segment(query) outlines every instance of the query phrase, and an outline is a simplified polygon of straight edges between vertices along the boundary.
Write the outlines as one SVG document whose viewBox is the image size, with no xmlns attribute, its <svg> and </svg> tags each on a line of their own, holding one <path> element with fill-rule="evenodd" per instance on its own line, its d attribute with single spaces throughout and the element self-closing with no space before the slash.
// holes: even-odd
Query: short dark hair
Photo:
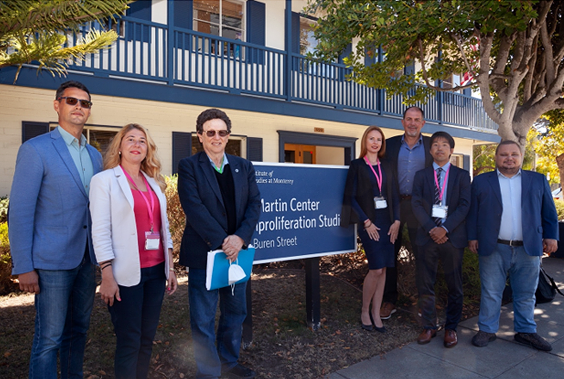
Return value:
<svg viewBox="0 0 564 379">
<path fill-rule="evenodd" d="M 90 92 L 87 87 L 83 84 L 77 81 L 68 81 L 63 83 L 59 86 L 59 87 L 56 92 L 56 100 L 63 96 L 64 91 L 68 88 L 77 88 L 84 91 L 88 94 L 89 98 L 88 100 L 91 100 L 91 97 Z"/>
<path fill-rule="evenodd" d="M 403 117 L 401 118 L 405 119 L 405 116 L 408 110 L 409 111 L 411 109 L 416 109 L 420 111 L 423 119 L 425 117 L 423 109 L 417 106 L 411 106 L 407 108 L 406 108 L 403 113 Z"/>
<path fill-rule="evenodd" d="M 449 133 L 443 131 L 439 131 L 434 133 L 431 137 L 430 141 L 430 145 L 432 145 L 435 141 L 436 140 L 440 138 L 447 140 L 451 148 L 454 149 L 455 145 L 455 142 L 453 138 Z"/>
<path fill-rule="evenodd" d="M 504 145 L 508 145 L 512 144 L 516 145 L 519 149 L 520 152 L 521 150 L 521 145 L 515 141 L 509 140 L 503 140 L 505 141 L 500 142 L 496 148 L 495 155 L 497 155 L 499 150 L 500 146 Z"/>
<path fill-rule="evenodd" d="M 231 121 L 225 112 L 221 110 L 213 108 L 211 108 L 204 111 L 198 116 L 196 124 L 197 131 L 198 135 L 203 133 L 203 124 L 208 121 L 214 119 L 221 119 L 226 123 L 228 132 L 232 131 L 231 130 Z"/>
</svg>

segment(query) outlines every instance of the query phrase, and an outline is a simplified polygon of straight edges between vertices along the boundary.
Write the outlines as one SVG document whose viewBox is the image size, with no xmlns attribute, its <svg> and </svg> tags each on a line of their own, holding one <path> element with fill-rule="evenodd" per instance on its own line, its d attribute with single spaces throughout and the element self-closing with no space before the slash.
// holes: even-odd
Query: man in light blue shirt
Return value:
<svg viewBox="0 0 564 379">
<path fill-rule="evenodd" d="M 64 83 L 58 88 L 54 102 L 54 109 L 57 113 L 59 126 L 51 132 L 26 141 L 19 149 L 10 197 L 9 232 L 13 265 L 12 275 L 18 275 L 20 289 L 35 294 L 36 321 L 29 373 L 29 378 L 56 379 L 58 374 L 57 359 L 59 355 L 61 378 L 78 378 L 83 376 L 82 368 L 86 339 L 95 292 L 95 258 L 91 240 L 91 226 L 88 195 L 91 177 L 102 169 L 102 158 L 99 152 L 87 143 L 82 133 L 84 126 L 90 115 L 92 103 L 88 89 L 79 82 L 70 81 Z"/>
<path fill-rule="evenodd" d="M 478 324 L 479 330 L 471 341 L 475 346 L 484 347 L 496 339 L 499 323 L 502 296 L 508 275 L 513 294 L 514 328 L 515 332 L 514 339 L 518 342 L 543 351 L 550 351 L 553 347 L 537 333 L 534 317 L 535 295 L 538 282 L 540 264 L 543 251 L 549 254 L 557 250 L 558 230 L 558 218 L 547 179 L 541 174 L 521 169 L 522 157 L 521 147 L 515 141 L 503 141 L 497 147 L 495 157 L 497 170 L 476 176 L 472 184 L 472 200 L 467 222 L 469 246 L 470 250 L 479 255 L 481 287 L 481 300 Z"/>
<path fill-rule="evenodd" d="M 430 166 L 433 160 L 430 154 L 430 137 L 421 135 L 421 130 L 425 124 L 424 113 L 421 108 L 413 106 L 406 109 L 401 122 L 404 130 L 404 134 L 386 139 L 386 154 L 385 158 L 390 164 L 394 173 L 394 177 L 398 180 L 398 186 L 400 193 L 400 231 L 395 243 L 396 262 L 401 248 L 404 243 L 402 237 L 404 225 L 406 225 L 411 243 L 413 256 L 417 259 L 417 245 L 413 242 L 416 237 L 418 225 L 412 210 L 411 202 L 414 176 L 417 171 Z M 382 319 L 389 319 L 396 310 L 396 303 L 398 298 L 397 281 L 397 267 L 388 267 L 382 305 L 380 313 Z"/>
</svg>

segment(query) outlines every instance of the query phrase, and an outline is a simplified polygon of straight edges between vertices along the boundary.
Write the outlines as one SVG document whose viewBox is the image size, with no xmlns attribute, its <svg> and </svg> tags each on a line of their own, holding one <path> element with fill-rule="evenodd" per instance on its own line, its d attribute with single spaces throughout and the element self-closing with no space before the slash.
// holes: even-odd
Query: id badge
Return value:
<svg viewBox="0 0 564 379">
<path fill-rule="evenodd" d="M 383 197 L 374 197 L 375 208 L 378 209 L 383 209 L 387 208 L 387 202 L 385 198 Z"/>
<path fill-rule="evenodd" d="M 158 232 L 152 232 L 148 231 L 144 233 L 146 238 L 145 243 L 145 250 L 158 250 L 160 246 L 160 233 Z"/>
<path fill-rule="evenodd" d="M 437 218 L 443 219 L 447 217 L 448 211 L 448 206 L 444 205 L 445 206 L 441 205 L 435 204 L 432 209 L 432 217 Z"/>
</svg>

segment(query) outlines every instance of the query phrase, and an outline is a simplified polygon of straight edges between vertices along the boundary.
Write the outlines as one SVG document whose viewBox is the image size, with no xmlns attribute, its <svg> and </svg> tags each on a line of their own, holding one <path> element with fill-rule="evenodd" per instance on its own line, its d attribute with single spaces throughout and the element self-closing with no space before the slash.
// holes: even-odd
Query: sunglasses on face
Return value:
<svg viewBox="0 0 564 379">
<path fill-rule="evenodd" d="M 90 109 L 92 105 L 92 102 L 88 100 L 79 99 L 72 97 L 60 97 L 56 100 L 60 101 L 65 98 L 66 104 L 73 106 L 77 104 L 79 101 L 81 107 L 86 109 Z"/>
<path fill-rule="evenodd" d="M 219 134 L 220 137 L 225 137 L 230 134 L 230 132 L 226 130 L 218 130 L 220 131 L 212 130 L 202 132 L 204 133 L 210 138 L 214 137 L 217 134 L 215 133 Z"/>
</svg>

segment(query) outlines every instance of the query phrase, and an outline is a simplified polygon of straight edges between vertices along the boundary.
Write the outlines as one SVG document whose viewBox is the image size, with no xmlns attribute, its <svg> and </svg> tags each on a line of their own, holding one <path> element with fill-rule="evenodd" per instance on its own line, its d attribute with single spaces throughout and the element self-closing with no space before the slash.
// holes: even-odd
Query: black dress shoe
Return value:
<svg viewBox="0 0 564 379">
<path fill-rule="evenodd" d="M 256 376 L 256 372 L 240 364 L 238 364 L 235 366 L 227 371 L 222 373 L 222 378 L 230 378 L 234 379 L 245 378 L 253 378 Z"/>
<path fill-rule="evenodd" d="M 362 329 L 366 330 L 367 331 L 372 332 L 374 330 L 374 326 L 372 324 L 368 324 L 368 325 L 362 323 L 362 320 L 361 323 Z"/>
</svg>

